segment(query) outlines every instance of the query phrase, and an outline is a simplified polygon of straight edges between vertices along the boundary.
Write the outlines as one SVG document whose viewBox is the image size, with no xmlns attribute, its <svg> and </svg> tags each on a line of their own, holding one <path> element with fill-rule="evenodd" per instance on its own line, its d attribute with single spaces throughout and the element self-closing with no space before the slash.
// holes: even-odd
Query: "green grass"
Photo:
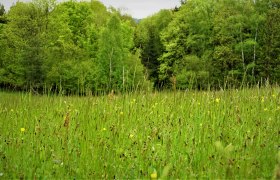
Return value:
<svg viewBox="0 0 280 180">
<path fill-rule="evenodd" d="M 276 162 L 276 156 L 279 150 L 280 142 L 280 87 L 260 89 L 250 89 L 209 92 L 181 92 L 139 93 L 122 95 L 95 97 L 36 96 L 29 94 L 0 92 L 0 178 L 49 179 L 58 178 L 69 179 L 132 179 L 137 178 L 148 179 L 156 172 L 157 177 L 172 179 L 208 178 L 212 179 L 231 178 L 243 179 L 248 178 L 273 178 Z M 69 126 L 64 126 L 66 119 L 70 120 Z M 21 128 L 26 128 L 22 133 Z"/>
</svg>

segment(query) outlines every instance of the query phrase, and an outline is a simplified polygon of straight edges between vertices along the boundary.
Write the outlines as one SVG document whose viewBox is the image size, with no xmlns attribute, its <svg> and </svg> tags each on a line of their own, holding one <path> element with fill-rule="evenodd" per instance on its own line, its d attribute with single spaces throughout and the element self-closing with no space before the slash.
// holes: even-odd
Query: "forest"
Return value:
<svg viewBox="0 0 280 180">
<path fill-rule="evenodd" d="M 108 8 L 97 0 L 85 1 L 78 1 L 72 0 L 60 3 L 55 0 L 35 0 L 27 3 L 18 1 L 7 11 L 0 3 L 0 85 L 1 89 L 18 90 L 32 90 L 36 92 L 48 91 L 53 92 L 76 93 L 81 94 L 116 91 L 132 91 L 142 89 L 206 89 L 235 88 L 247 86 L 260 85 L 264 83 L 278 84 L 280 80 L 280 0 L 193 0 L 181 1 L 181 5 L 173 9 L 163 10 L 139 21 L 113 7 Z"/>
</svg>

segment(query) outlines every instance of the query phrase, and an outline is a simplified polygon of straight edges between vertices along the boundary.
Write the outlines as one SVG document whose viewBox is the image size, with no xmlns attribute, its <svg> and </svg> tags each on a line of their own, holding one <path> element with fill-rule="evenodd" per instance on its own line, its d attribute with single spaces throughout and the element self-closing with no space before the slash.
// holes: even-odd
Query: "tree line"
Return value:
<svg viewBox="0 0 280 180">
<path fill-rule="evenodd" d="M 181 6 L 168 10 L 163 10 L 138 22 L 131 17 L 113 8 L 106 8 L 100 1 L 80 2 L 72 0 L 67 2 L 59 3 L 54 0 L 34 0 L 28 3 L 18 2 L 6 13 L 3 4 L 0 8 L 0 87 L 5 88 L 23 90 L 33 89 L 37 91 L 45 90 L 70 93 L 107 92 L 112 90 L 125 91 L 150 88 L 151 85 L 155 88 L 199 89 L 227 87 L 238 87 L 246 85 L 253 85 L 266 81 L 272 83 L 280 83 L 280 0 L 195 0 L 181 1 Z"/>
<path fill-rule="evenodd" d="M 181 6 L 171 11 L 164 10 L 155 15 L 142 20 L 138 26 L 135 40 L 136 46 L 142 50 L 141 55 L 142 61 L 148 72 L 150 79 L 154 82 L 156 87 L 171 87 L 176 85 L 176 88 L 184 89 L 189 88 L 201 89 L 210 88 L 231 88 L 250 85 L 255 85 L 264 82 L 275 83 L 279 83 L 280 79 L 280 0 L 188 0 L 182 2 Z"/>
<path fill-rule="evenodd" d="M 58 3 L 54 0 L 35 0 L 29 3 L 17 2 L 6 14 L 2 13 L 2 18 L 5 17 L 5 22 L 0 25 L 0 55 L 0 81 L 1 87 L 12 89 L 27 90 L 31 88 L 36 91 L 40 91 L 44 90 L 69 93 L 105 92 L 113 89 L 122 91 L 133 90 L 148 85 L 141 61 L 139 57 L 139 50 L 134 48 L 134 29 L 137 27 L 132 18 L 126 15 L 122 15 L 119 11 L 113 8 L 107 9 L 103 4 L 98 1 L 84 2 L 71 1 Z"/>
</svg>

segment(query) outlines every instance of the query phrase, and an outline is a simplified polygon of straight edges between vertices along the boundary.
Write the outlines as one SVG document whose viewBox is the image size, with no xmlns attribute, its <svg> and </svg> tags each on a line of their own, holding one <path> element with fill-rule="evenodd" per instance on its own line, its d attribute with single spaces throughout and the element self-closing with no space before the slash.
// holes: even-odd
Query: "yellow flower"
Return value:
<svg viewBox="0 0 280 180">
<path fill-rule="evenodd" d="M 219 100 L 221 99 L 217 98 L 215 99 L 216 103 L 219 103 L 221 101 Z"/>
<path fill-rule="evenodd" d="M 21 128 L 21 130 L 20 128 L 21 132 L 25 132 L 25 128 Z"/>
<path fill-rule="evenodd" d="M 151 177 L 151 179 L 157 179 L 157 173 L 155 169 L 154 172 L 150 175 Z"/>
<path fill-rule="evenodd" d="M 106 128 L 103 128 L 102 131 L 106 131 Z"/>
<path fill-rule="evenodd" d="M 129 137 L 130 138 L 132 139 L 134 136 L 133 134 L 130 134 Z"/>
<path fill-rule="evenodd" d="M 124 113 L 125 112 L 120 112 L 121 117 Z"/>
<path fill-rule="evenodd" d="M 134 99 L 129 103 L 134 104 L 136 103 L 136 99 Z"/>
</svg>

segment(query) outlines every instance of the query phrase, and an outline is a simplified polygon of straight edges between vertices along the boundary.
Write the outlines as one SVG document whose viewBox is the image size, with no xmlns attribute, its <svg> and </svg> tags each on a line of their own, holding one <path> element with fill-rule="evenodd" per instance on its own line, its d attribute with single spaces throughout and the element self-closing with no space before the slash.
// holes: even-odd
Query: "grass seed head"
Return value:
<svg viewBox="0 0 280 180">
<path fill-rule="evenodd" d="M 274 179 L 278 179 L 276 180 L 280 179 L 280 151 L 279 151 L 276 158 L 277 162 L 277 164 L 275 168 L 274 177 Z"/>
<path fill-rule="evenodd" d="M 70 120 L 70 114 L 71 113 L 67 112 L 64 120 L 64 127 L 69 128 Z"/>
</svg>

